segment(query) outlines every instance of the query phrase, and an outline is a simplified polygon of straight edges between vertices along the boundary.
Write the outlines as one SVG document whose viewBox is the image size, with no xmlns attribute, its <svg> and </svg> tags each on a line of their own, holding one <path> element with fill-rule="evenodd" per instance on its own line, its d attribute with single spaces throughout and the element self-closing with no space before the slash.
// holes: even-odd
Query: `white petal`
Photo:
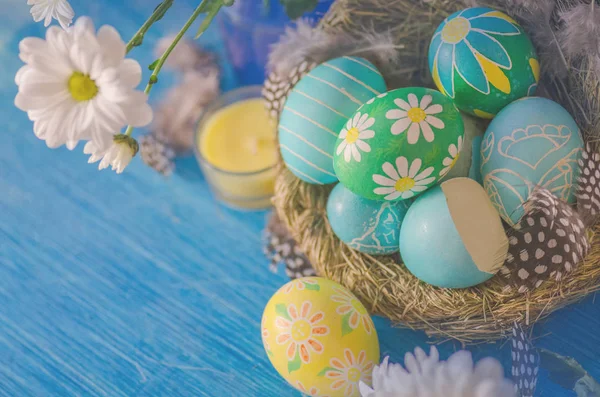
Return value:
<svg viewBox="0 0 600 397">
<path fill-rule="evenodd" d="M 427 186 L 421 185 L 415 185 L 411 190 L 414 192 L 421 192 L 427 190 Z"/>
<path fill-rule="evenodd" d="M 344 154 L 344 159 L 346 162 L 350 162 L 352 153 L 352 145 L 348 145 L 345 149 Z"/>
<path fill-rule="evenodd" d="M 397 119 L 407 117 L 407 112 L 402 110 L 397 109 L 393 109 L 388 111 L 387 110 L 385 117 L 388 119 Z"/>
<path fill-rule="evenodd" d="M 359 139 L 369 139 L 374 137 L 375 136 L 375 132 L 372 130 L 366 130 L 368 131 L 364 131 L 359 134 Z"/>
<path fill-rule="evenodd" d="M 132 59 L 125 59 L 120 65 L 118 69 L 119 77 L 122 82 L 129 87 L 133 88 L 137 87 L 140 83 L 142 78 L 142 70 L 140 64 L 136 61 Z"/>
<path fill-rule="evenodd" d="M 434 169 L 433 167 L 429 167 L 414 177 L 415 181 L 416 182 L 417 182 L 427 177 L 433 173 Z M 414 166 L 414 161 L 413 164 Z"/>
<path fill-rule="evenodd" d="M 411 198 L 416 195 L 415 194 L 413 190 L 408 190 L 402 193 L 398 192 L 403 199 L 407 199 Z"/>
<path fill-rule="evenodd" d="M 356 146 L 354 145 L 351 147 L 352 151 L 352 155 L 355 161 L 359 162 L 361 161 L 361 155 Z"/>
<path fill-rule="evenodd" d="M 391 178 L 395 180 L 401 179 L 400 178 L 400 176 L 392 164 L 388 162 L 385 162 L 382 166 L 382 170 Z M 396 163 L 397 165 L 398 163 L 398 159 Z"/>
<path fill-rule="evenodd" d="M 341 139 L 345 139 L 347 136 L 348 130 L 345 128 L 344 127 L 340 133 L 338 138 Z"/>
<path fill-rule="evenodd" d="M 402 194 L 401 192 L 397 191 L 395 191 L 395 192 L 384 197 L 384 199 L 389 201 L 394 200 L 395 200 L 401 196 Z"/>
<path fill-rule="evenodd" d="M 415 94 L 412 93 L 408 95 L 408 101 L 412 109 L 413 108 L 417 108 L 419 107 L 419 103 L 418 99 Z"/>
<path fill-rule="evenodd" d="M 408 175 L 409 177 L 414 179 L 421 167 L 422 163 L 421 159 L 417 158 L 413 160 L 410 167 Z"/>
<path fill-rule="evenodd" d="M 368 118 L 368 113 L 367 115 L 366 113 L 362 115 L 358 121 L 358 124 L 357 122 L 356 127 L 360 130 L 362 130 L 362 125 L 366 122 Z"/>
<path fill-rule="evenodd" d="M 400 177 L 405 177 L 409 176 L 408 167 L 408 161 L 406 157 L 402 156 L 401 156 L 396 159 L 396 166 Z"/>
<path fill-rule="evenodd" d="M 379 187 L 374 189 L 374 193 L 377 194 L 383 195 L 385 194 L 389 194 L 397 191 L 396 190 L 394 187 Z"/>
<path fill-rule="evenodd" d="M 361 113 L 359 112 L 357 112 L 354 116 L 352 120 L 352 127 L 357 127 L 359 121 L 361 116 Z"/>
<path fill-rule="evenodd" d="M 127 116 L 127 124 L 131 125 L 135 127 L 143 127 L 147 125 L 151 122 L 153 117 L 153 113 L 152 109 L 148 103 L 144 103 L 136 105 L 127 107 L 124 109 Z"/>
<path fill-rule="evenodd" d="M 385 177 L 381 175 L 375 174 L 377 175 L 373 175 L 373 181 L 378 184 L 382 186 L 388 186 L 392 187 L 396 185 L 396 181 Z"/>
<path fill-rule="evenodd" d="M 419 107 L 424 110 L 428 108 L 427 107 L 432 101 L 432 96 L 430 95 L 425 95 L 421 100 L 420 105 Z"/>
<path fill-rule="evenodd" d="M 429 107 L 430 108 L 425 109 L 425 113 L 429 115 L 432 115 L 437 114 L 443 111 L 443 107 L 442 106 L 438 104 L 435 104 Z"/>
<path fill-rule="evenodd" d="M 428 185 L 435 181 L 435 177 L 431 177 L 424 179 L 416 181 L 415 180 L 415 185 L 423 186 Z"/>
<path fill-rule="evenodd" d="M 398 135 L 402 133 L 411 125 L 412 121 L 408 118 L 402 118 L 397 121 L 392 125 L 391 129 L 391 133 L 394 135 Z"/>
<path fill-rule="evenodd" d="M 453 144 L 451 144 L 448 149 L 449 154 L 453 157 L 451 158 L 455 158 L 458 152 L 457 147 Z"/>
<path fill-rule="evenodd" d="M 398 98 L 394 100 L 394 102 L 395 104 L 402 109 L 406 110 L 407 111 L 411 109 L 412 107 L 405 101 L 399 98 Z"/>
<path fill-rule="evenodd" d="M 438 129 L 442 129 L 446 126 L 445 125 L 442 120 L 434 116 L 427 116 L 425 120 L 426 122 L 435 127 Z"/>
<path fill-rule="evenodd" d="M 340 155 L 340 154 L 344 149 L 347 145 L 347 143 L 344 139 L 338 146 L 336 151 L 336 155 Z"/>
<path fill-rule="evenodd" d="M 433 141 L 435 137 L 433 132 L 429 124 L 425 121 L 424 121 L 419 124 L 422 130 L 423 136 L 427 142 L 433 142 Z"/>
<path fill-rule="evenodd" d="M 353 118 L 351 118 L 347 121 L 346 126 L 346 130 L 350 130 L 353 126 L 352 125 Z"/>
<path fill-rule="evenodd" d="M 125 56 L 126 46 L 116 29 L 108 25 L 104 25 L 98 31 L 97 38 L 98 42 L 102 48 L 103 53 L 107 67 L 117 67 L 124 58 Z"/>
<path fill-rule="evenodd" d="M 375 122 L 375 118 L 369 118 L 359 126 L 359 130 L 362 131 L 367 129 L 371 127 Z"/>
<path fill-rule="evenodd" d="M 358 148 L 364 152 L 370 152 L 371 150 L 371 148 L 369 144 L 361 140 L 359 140 L 355 143 Z"/>
<path fill-rule="evenodd" d="M 420 128 L 419 124 L 413 122 L 409 129 L 408 134 L 408 138 L 407 140 L 409 144 L 414 144 L 418 142 L 418 140 L 420 133 Z"/>
<path fill-rule="evenodd" d="M 443 163 L 444 166 L 449 166 L 451 163 L 452 165 L 453 159 L 449 157 L 445 157 L 447 158 L 444 158 Z"/>
</svg>

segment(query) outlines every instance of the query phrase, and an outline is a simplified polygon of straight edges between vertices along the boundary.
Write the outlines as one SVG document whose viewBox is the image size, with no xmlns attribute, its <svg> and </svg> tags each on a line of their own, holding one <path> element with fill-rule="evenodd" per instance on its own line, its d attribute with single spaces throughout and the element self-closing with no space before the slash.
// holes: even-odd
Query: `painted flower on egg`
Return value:
<svg viewBox="0 0 600 397">
<path fill-rule="evenodd" d="M 495 81 L 492 83 L 505 93 L 510 93 L 510 87 L 501 69 L 511 69 L 512 63 L 510 56 L 494 35 L 520 35 L 520 31 L 506 15 L 487 8 L 471 8 L 449 17 L 442 24 L 433 38 L 432 47 L 436 52 L 433 62 L 434 79 L 439 82 L 448 96 L 455 98 L 454 70 L 456 70 L 471 87 L 484 94 L 490 94 L 490 79 Z M 442 52 L 451 52 L 451 57 L 439 57 Z"/>
<path fill-rule="evenodd" d="M 356 162 L 361 162 L 361 151 L 366 152 L 371 152 L 371 147 L 365 140 L 375 137 L 375 132 L 369 129 L 375 122 L 374 118 L 365 113 L 363 114 L 357 112 L 347 123 L 340 133 L 339 137 L 343 141 L 337 146 L 336 154 L 339 155 L 344 151 L 344 161 L 349 162 L 353 157 Z"/>
<path fill-rule="evenodd" d="M 539 65 L 533 45 L 517 22 L 502 12 L 483 7 L 464 9 L 451 15 L 437 29 L 431 41 L 429 52 L 429 63 L 433 79 L 442 93 L 454 99 L 460 109 L 483 118 L 491 118 L 502 108 L 517 99 L 534 94 L 539 76 Z"/>
<path fill-rule="evenodd" d="M 298 355 L 304 364 L 310 363 L 310 353 L 318 354 L 322 353 L 324 348 L 318 338 L 329 333 L 329 327 L 318 324 L 325 318 L 324 313 L 320 311 L 312 313 L 312 305 L 309 301 L 305 301 L 301 306 L 299 312 L 295 305 L 291 304 L 284 309 L 282 315 L 276 318 L 275 323 L 276 327 L 281 330 L 276 340 L 277 345 L 287 345 L 286 354 L 289 362 L 297 360 Z"/>
<path fill-rule="evenodd" d="M 365 351 L 360 351 L 356 357 L 350 349 L 344 349 L 344 358 L 331 358 L 330 363 L 331 367 L 326 368 L 320 373 L 332 380 L 331 387 L 332 390 L 342 390 L 345 396 L 354 396 L 358 391 L 359 384 L 361 381 L 365 383 L 371 383 L 372 377 L 371 373 L 374 366 L 373 362 L 368 360 Z"/>
<path fill-rule="evenodd" d="M 432 104 L 433 98 L 431 95 L 424 95 L 420 101 L 415 94 L 411 93 L 407 95 L 408 103 L 404 100 L 400 98 L 394 99 L 394 104 L 400 108 L 387 111 L 386 118 L 392 120 L 398 120 L 391 126 L 391 132 L 394 136 L 404 133 L 408 128 L 408 144 L 417 144 L 421 131 L 426 142 L 433 142 L 435 137 L 431 125 L 438 129 L 443 129 L 445 126 L 443 121 L 433 115 L 441 113 L 443 109 L 442 105 L 438 104 Z"/>
<path fill-rule="evenodd" d="M 435 177 L 430 177 L 434 169 L 433 167 L 429 167 L 421 172 L 422 161 L 418 158 L 411 163 L 409 168 L 408 160 L 403 156 L 396 158 L 396 168 L 391 163 L 387 162 L 383 164 L 382 168 L 386 176 L 377 174 L 373 176 L 373 181 L 382 186 L 374 189 L 374 193 L 381 195 L 385 195 L 384 200 L 395 200 L 399 198 L 406 199 L 413 197 L 418 193 L 424 191 L 435 181 Z"/>
<path fill-rule="evenodd" d="M 458 160 L 463 146 L 463 137 L 459 136 L 457 144 L 451 144 L 448 148 L 448 152 L 449 156 L 444 158 L 443 162 L 444 168 L 440 171 L 439 175 L 443 177 L 451 170 Z"/>
<path fill-rule="evenodd" d="M 370 335 L 374 327 L 373 321 L 364 307 L 353 295 L 340 288 L 334 288 L 334 290 L 337 295 L 332 295 L 332 301 L 342 304 L 336 308 L 336 312 L 343 316 L 342 333 L 344 335 L 353 331 L 361 324 L 364 328 L 366 332 Z"/>
</svg>

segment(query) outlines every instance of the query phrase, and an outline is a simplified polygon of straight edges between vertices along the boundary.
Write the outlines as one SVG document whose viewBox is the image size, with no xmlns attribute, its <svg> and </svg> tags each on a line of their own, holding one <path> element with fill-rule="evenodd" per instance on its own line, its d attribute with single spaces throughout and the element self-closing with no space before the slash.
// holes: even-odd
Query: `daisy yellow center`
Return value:
<svg viewBox="0 0 600 397">
<path fill-rule="evenodd" d="M 361 315 L 365 315 L 366 314 L 366 310 L 362 304 L 356 299 L 352 299 L 351 302 L 353 309 Z"/>
<path fill-rule="evenodd" d="M 92 99 L 96 96 L 98 92 L 98 88 L 94 80 L 91 79 L 90 76 L 84 74 L 80 72 L 74 72 L 69 79 L 68 84 L 68 88 L 71 95 L 76 101 L 87 101 Z"/>
<path fill-rule="evenodd" d="M 355 127 L 354 127 L 349 130 L 348 131 L 346 139 L 347 143 L 351 144 L 356 142 L 358 140 L 359 136 L 359 130 Z"/>
<path fill-rule="evenodd" d="M 466 18 L 458 17 L 448 22 L 444 27 L 441 34 L 444 41 L 451 44 L 455 44 L 460 42 L 466 37 L 470 30 L 470 22 Z"/>
<path fill-rule="evenodd" d="M 408 111 L 407 113 L 408 117 L 411 121 L 415 123 L 419 123 L 425 120 L 427 115 L 423 109 L 416 107 L 418 108 L 413 108 Z"/>
<path fill-rule="evenodd" d="M 457 154 L 452 161 L 450 165 L 450 168 L 453 168 L 458 160 L 459 156 L 459 154 Z"/>
<path fill-rule="evenodd" d="M 402 192 L 412 189 L 415 185 L 415 182 L 413 178 L 407 177 L 403 177 L 396 181 L 395 186 L 394 186 L 397 191 Z"/>
<path fill-rule="evenodd" d="M 348 381 L 354 383 L 358 383 L 360 380 L 361 376 L 361 372 L 356 368 L 350 368 L 348 371 L 347 375 Z"/>
<path fill-rule="evenodd" d="M 303 341 L 309 338 L 311 334 L 312 328 L 309 322 L 301 319 L 294 322 L 291 329 L 291 336 L 294 341 L 298 342 Z"/>
</svg>

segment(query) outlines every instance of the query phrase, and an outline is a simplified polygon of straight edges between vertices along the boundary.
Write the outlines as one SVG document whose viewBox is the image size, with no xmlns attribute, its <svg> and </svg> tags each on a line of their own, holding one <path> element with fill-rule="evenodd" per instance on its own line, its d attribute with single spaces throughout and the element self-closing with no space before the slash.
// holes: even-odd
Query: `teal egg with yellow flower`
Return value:
<svg viewBox="0 0 600 397">
<path fill-rule="evenodd" d="M 446 175 L 456 164 L 463 146 L 464 130 L 464 123 L 460 113 L 451 99 L 434 90 L 421 87 L 408 87 L 390 91 L 369 100 L 346 122 L 335 145 L 333 160 L 335 172 L 341 183 L 350 191 L 366 199 L 382 201 L 397 201 L 410 199 L 422 193 Z"/>
<path fill-rule="evenodd" d="M 433 35 L 429 51 L 429 65 L 435 84 L 441 92 L 453 99 L 459 109 L 479 117 L 490 119 L 508 104 L 523 97 L 533 95 L 537 87 L 540 67 L 537 55 L 533 44 L 520 25 L 505 13 L 487 7 L 475 7 L 456 12 L 444 20 Z"/>
</svg>

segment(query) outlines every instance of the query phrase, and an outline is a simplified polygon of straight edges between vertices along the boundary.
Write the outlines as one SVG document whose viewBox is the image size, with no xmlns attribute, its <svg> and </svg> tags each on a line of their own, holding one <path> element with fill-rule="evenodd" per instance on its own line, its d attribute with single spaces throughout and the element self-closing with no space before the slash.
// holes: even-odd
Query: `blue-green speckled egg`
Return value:
<svg viewBox="0 0 600 397">
<path fill-rule="evenodd" d="M 488 127 L 481 145 L 481 172 L 484 187 L 493 203 L 503 219 L 512 224 L 517 223 L 524 213 L 522 206 L 536 186 L 544 187 L 563 200 L 573 202 L 578 171 L 578 160 L 583 148 L 583 141 L 576 123 L 569 113 L 560 105 L 548 99 L 536 97 L 530 97 L 514 102 L 506 107 L 494 118 Z"/>
<path fill-rule="evenodd" d="M 327 203 L 327 213 L 330 224 L 337 237 L 352 248 L 368 254 L 390 254 L 399 251 L 399 239 L 401 223 L 409 206 L 409 201 L 394 202 L 376 201 L 363 198 L 351 192 L 340 183 L 332 190 Z"/>
<path fill-rule="evenodd" d="M 283 159 L 289 170 L 302 180 L 314 184 L 328 184 L 337 181 L 333 166 L 333 155 L 335 143 L 342 127 L 361 105 L 369 99 L 386 91 L 385 82 L 381 74 L 373 64 L 363 58 L 355 57 L 341 57 L 326 62 L 316 67 L 298 82 L 290 93 L 281 113 L 278 129 L 280 148 Z"/>
</svg>

